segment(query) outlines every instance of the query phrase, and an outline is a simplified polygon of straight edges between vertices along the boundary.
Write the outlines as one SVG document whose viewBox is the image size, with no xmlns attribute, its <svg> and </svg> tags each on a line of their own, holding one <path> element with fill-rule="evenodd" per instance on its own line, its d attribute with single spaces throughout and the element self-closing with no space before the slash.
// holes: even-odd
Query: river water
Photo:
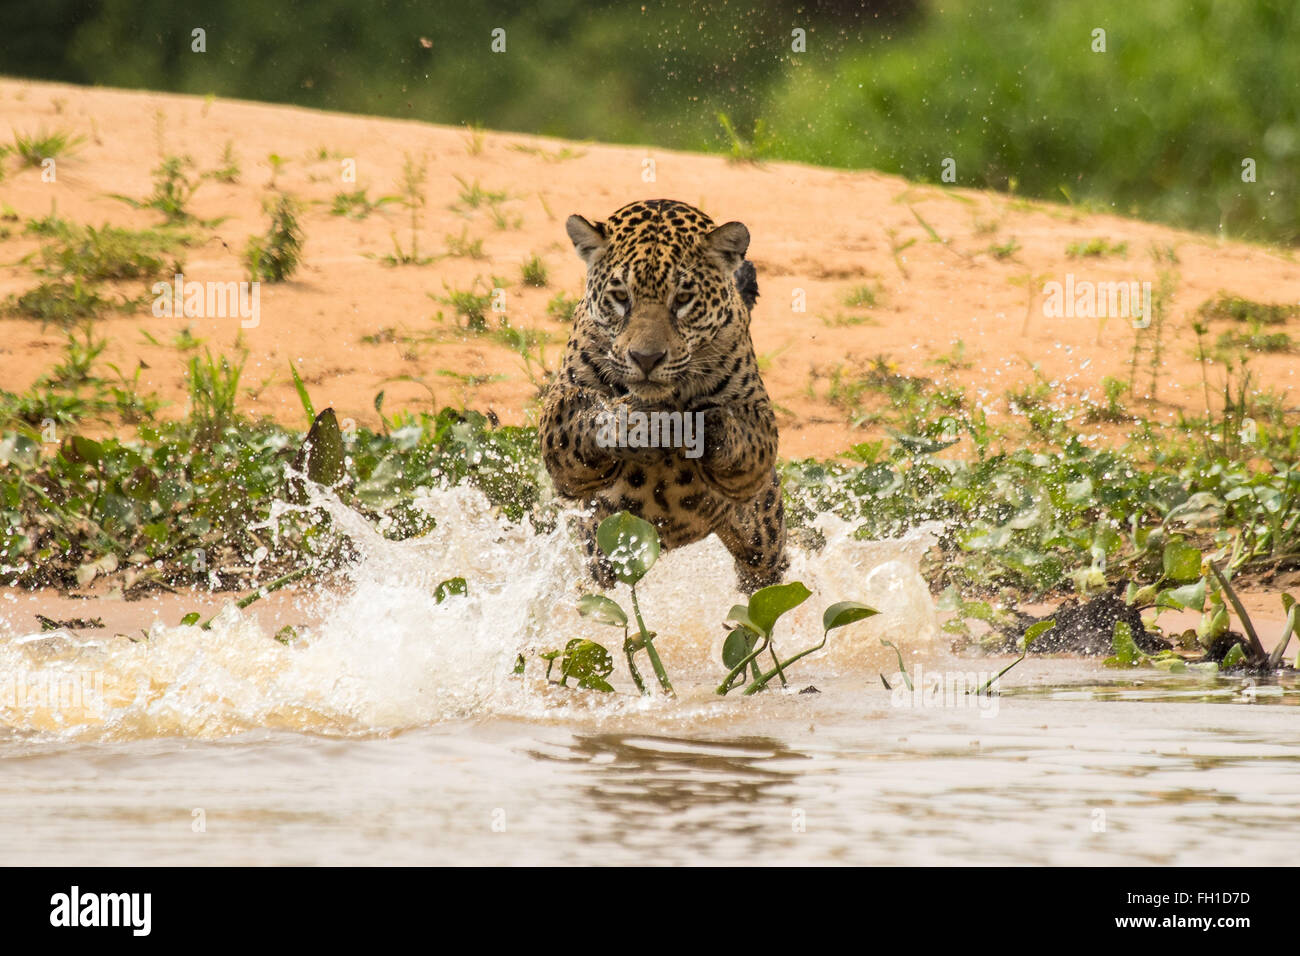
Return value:
<svg viewBox="0 0 1300 956">
<path fill-rule="evenodd" d="M 727 554 L 713 541 L 665 555 L 637 590 L 679 697 L 640 699 L 620 677 L 613 696 L 550 685 L 532 654 L 582 635 L 618 649 L 621 633 L 578 617 L 573 606 L 585 587 L 578 556 L 559 530 L 546 536 L 500 521 L 475 491 L 438 490 L 421 503 L 439 519 L 435 534 L 406 542 L 387 542 L 355 514 L 333 509 L 363 555 L 346 580 L 293 598 L 299 637 L 286 645 L 273 639 L 280 624 L 228 607 L 207 630 L 141 619 L 136 640 L 89 631 L 32 633 L 29 618 L 0 609 L 0 863 L 37 864 L 1021 863 L 1141 864 L 1291 863 L 1300 840 L 1300 685 L 1146 671 L 1117 673 L 1089 660 L 1031 658 L 1009 673 L 993 697 L 966 694 L 1008 661 L 953 657 L 917 567 L 936 530 L 924 527 L 897 541 L 859 542 L 831 516 L 820 519 L 826 547 L 795 554 L 790 577 L 808 583 L 814 597 L 781 621 L 778 631 L 785 654 L 819 640 L 821 609 L 836 600 L 865 600 L 883 613 L 831 635 L 827 649 L 794 665 L 790 688 L 747 698 L 715 696 L 724 613 L 738 598 Z M 470 594 L 435 603 L 433 585 L 456 574 L 468 578 Z M 898 644 L 917 690 L 906 692 L 895 655 L 880 639 Z M 521 649 L 531 657 L 522 679 L 511 672 Z"/>
</svg>

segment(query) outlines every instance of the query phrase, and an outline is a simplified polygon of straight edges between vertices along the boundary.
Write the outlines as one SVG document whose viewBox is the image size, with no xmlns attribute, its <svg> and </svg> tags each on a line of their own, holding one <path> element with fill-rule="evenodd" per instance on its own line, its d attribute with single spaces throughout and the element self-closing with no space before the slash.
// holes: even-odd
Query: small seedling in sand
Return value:
<svg viewBox="0 0 1300 956">
<path fill-rule="evenodd" d="M 32 134 L 15 132 L 13 149 L 25 167 L 40 167 L 45 159 L 57 159 L 65 154 L 69 154 L 84 142 L 84 137 L 70 134 L 64 131 L 49 132 L 42 128 L 39 132 Z"/>
<path fill-rule="evenodd" d="M 547 268 L 543 260 L 538 255 L 533 255 L 523 263 L 521 268 L 522 280 L 525 285 L 535 287 L 545 287 L 549 281 Z"/>
<path fill-rule="evenodd" d="M 1068 244 L 1066 248 L 1066 254 L 1068 258 L 1081 258 L 1126 257 L 1128 249 L 1128 242 L 1115 243 L 1100 237 L 1095 239 L 1074 241 Z"/>
<path fill-rule="evenodd" d="M 251 281 L 279 282 L 290 278 L 296 270 L 300 262 L 304 239 L 297 217 L 297 205 L 289 196 L 279 194 L 267 209 L 271 219 L 271 226 L 264 237 L 253 236 L 249 238 L 245 251 L 245 261 Z"/>
</svg>

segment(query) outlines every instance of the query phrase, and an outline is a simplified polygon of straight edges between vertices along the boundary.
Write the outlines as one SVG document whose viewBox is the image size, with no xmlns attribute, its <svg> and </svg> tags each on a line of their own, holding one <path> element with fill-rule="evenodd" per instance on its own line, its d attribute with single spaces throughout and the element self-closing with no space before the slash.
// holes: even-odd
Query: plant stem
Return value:
<svg viewBox="0 0 1300 956">
<path fill-rule="evenodd" d="M 718 695 L 724 695 L 731 689 L 736 677 L 744 672 L 768 646 L 771 639 L 764 635 L 761 642 L 757 642 L 750 654 L 732 669 L 727 676 L 715 691 Z M 760 675 L 754 679 L 759 679 Z"/>
<path fill-rule="evenodd" d="M 770 647 L 770 652 L 775 665 L 775 673 L 779 675 L 783 686 L 788 686 L 788 682 L 786 678 L 780 661 L 774 647 Z"/>
<path fill-rule="evenodd" d="M 1024 660 L 1028 652 L 1027 645 L 1019 657 L 1004 668 L 995 676 L 975 692 L 975 696 L 986 695 L 997 681 L 1011 669 Z"/>
<path fill-rule="evenodd" d="M 1297 622 L 1297 616 L 1299 612 L 1294 604 L 1288 613 L 1286 625 L 1280 638 L 1269 658 L 1268 664 L 1271 670 L 1279 666 Z"/>
<path fill-rule="evenodd" d="M 648 693 L 646 686 L 635 664 L 634 655 L 639 646 L 629 637 L 626 623 L 625 632 L 624 651 L 626 656 L 630 674 L 640 694 L 644 696 Z"/>
<path fill-rule="evenodd" d="M 1264 650 L 1250 618 L 1235 592 L 1215 563 L 1210 561 L 1209 566 L 1232 605 L 1247 634 L 1253 659 L 1252 663 L 1259 664 L 1266 662 L 1269 656 Z"/>
<path fill-rule="evenodd" d="M 310 568 L 303 567 L 284 575 L 237 602 L 235 606 L 241 610 L 309 573 Z M 202 629 L 209 630 L 216 615 L 200 625 Z"/>
<path fill-rule="evenodd" d="M 748 696 L 764 688 L 769 681 L 780 672 L 783 667 L 788 667 L 802 658 L 823 648 L 826 643 L 829 631 L 825 631 L 822 640 L 817 644 L 798 653 L 783 663 L 778 661 L 776 668 L 752 683 L 744 690 L 742 696 Z"/>
<path fill-rule="evenodd" d="M 643 621 L 634 585 L 630 585 L 632 605 L 642 640 L 646 649 L 656 676 L 666 694 L 675 697 L 675 693 L 648 631 Z"/>
</svg>

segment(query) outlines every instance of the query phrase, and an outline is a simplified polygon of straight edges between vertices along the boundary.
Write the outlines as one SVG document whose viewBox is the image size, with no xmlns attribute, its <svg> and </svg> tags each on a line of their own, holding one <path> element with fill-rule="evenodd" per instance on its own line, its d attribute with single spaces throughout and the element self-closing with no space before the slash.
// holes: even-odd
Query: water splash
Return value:
<svg viewBox="0 0 1300 956">
<path fill-rule="evenodd" d="M 413 503 L 437 520 L 436 532 L 414 540 L 388 541 L 364 517 L 332 500 L 319 501 L 360 553 L 341 587 L 303 592 L 295 602 L 309 624 L 289 646 L 277 641 L 255 612 L 228 605 L 206 630 L 154 621 L 144 640 L 22 633 L 0 616 L 0 726 L 83 739 L 131 739 L 177 735 L 212 739 L 258 728 L 336 735 L 385 734 L 444 721 L 496 714 L 561 721 L 574 711 L 619 716 L 651 709 L 667 716 L 705 713 L 720 704 L 710 691 L 721 674 L 719 656 L 726 610 L 739 600 L 732 559 L 713 538 L 664 555 L 637 590 L 649 626 L 682 699 L 645 701 L 632 695 L 630 682 L 616 680 L 618 696 L 569 691 L 546 683 L 541 662 L 531 658 L 524 680 L 512 675 L 517 654 L 562 647 L 574 635 L 601 641 L 619 657 L 620 632 L 578 617 L 575 601 L 592 587 L 564 520 L 548 534 L 504 520 L 477 490 L 463 486 L 435 489 Z M 826 651 L 800 662 L 798 680 L 849 672 L 872 673 L 889 659 L 878 638 L 918 648 L 938 634 L 935 610 L 916 566 L 940 530 L 932 524 L 892 541 L 854 541 L 852 525 L 826 514 L 816 521 L 826 545 L 816 551 L 793 549 L 789 578 L 805 581 L 814 596 L 778 624 L 777 645 L 788 654 L 820 639 L 820 612 L 834 600 L 863 599 L 882 613 L 835 633 Z M 435 584 L 455 575 L 468 579 L 469 594 L 436 602 Z M 623 587 L 611 596 L 628 604 Z"/>
</svg>

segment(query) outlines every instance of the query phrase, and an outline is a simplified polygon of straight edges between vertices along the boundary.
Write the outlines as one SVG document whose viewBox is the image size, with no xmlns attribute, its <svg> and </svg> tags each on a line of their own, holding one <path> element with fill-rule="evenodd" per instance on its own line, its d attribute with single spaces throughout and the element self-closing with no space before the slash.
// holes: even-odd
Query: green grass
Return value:
<svg viewBox="0 0 1300 956">
<path fill-rule="evenodd" d="M 145 280 L 169 276 L 182 270 L 181 249 L 193 240 L 185 233 L 164 229 L 133 230 L 106 225 L 99 228 L 68 225 L 59 231 L 54 241 L 43 246 L 44 273 L 78 278 L 87 282 L 140 279 Z"/>
<path fill-rule="evenodd" d="M 379 197 L 372 201 L 368 196 L 368 190 L 364 188 L 359 188 L 351 192 L 343 191 L 336 193 L 331 202 L 330 211 L 332 215 L 344 217 L 358 221 L 363 220 L 371 214 L 386 205 L 398 201 L 396 197 Z"/>
<path fill-rule="evenodd" d="M 233 142 L 228 140 L 224 146 L 220 160 L 222 165 L 206 172 L 202 175 L 217 182 L 229 185 L 237 184 L 242 171 L 233 150 Z"/>
<path fill-rule="evenodd" d="M 1293 351 L 1295 343 L 1287 332 L 1266 332 L 1258 323 L 1254 323 L 1249 331 L 1244 332 L 1233 330 L 1222 333 L 1216 341 L 1216 348 L 1221 353 L 1229 353 L 1240 350 L 1262 353 L 1285 353 Z"/>
<path fill-rule="evenodd" d="M 96 316 L 118 305 L 103 296 L 94 286 L 77 279 L 56 278 L 44 280 L 26 292 L 12 295 L 5 303 L 5 312 L 14 316 L 41 321 L 42 325 L 54 324 L 66 327 Z"/>
<path fill-rule="evenodd" d="M 164 223 L 169 225 L 190 223 L 197 220 L 188 209 L 188 204 L 201 184 L 202 176 L 192 177 L 191 172 L 195 169 L 193 160 L 186 156 L 168 156 L 153 171 L 154 190 L 150 196 L 140 200 L 117 194 L 112 197 L 138 209 L 152 209 L 162 214 Z"/>
<path fill-rule="evenodd" d="M 84 137 L 59 130 L 49 132 L 43 128 L 35 133 L 22 133 L 15 131 L 13 149 L 23 165 L 27 167 L 39 167 L 46 158 L 58 159 L 75 151 L 84 141 Z"/>
<path fill-rule="evenodd" d="M 435 301 L 450 307 L 465 329 L 475 332 L 487 331 L 487 316 L 492 304 L 492 288 L 481 289 L 481 279 L 476 279 L 473 288 L 462 290 L 455 289 L 445 286 L 446 294 L 440 297 L 429 294 Z"/>
<path fill-rule="evenodd" d="M 1088 240 L 1080 240 L 1069 243 L 1066 248 L 1066 254 L 1068 258 L 1080 258 L 1127 257 L 1128 242 L 1115 243 L 1100 237 Z"/>
<path fill-rule="evenodd" d="M 989 245 L 986 250 L 989 255 L 998 261 L 1014 258 L 1016 254 L 1020 251 L 1021 245 L 1017 239 L 1013 237 L 1004 243 L 994 243 Z"/>
<path fill-rule="evenodd" d="M 751 134 L 743 137 L 738 131 L 730 116 L 724 112 L 718 112 L 717 119 L 726 143 L 726 151 L 729 161 L 736 163 L 757 163 L 773 154 L 774 142 L 765 120 L 759 118 L 754 121 Z"/>
<path fill-rule="evenodd" d="M 263 281 L 276 282 L 285 281 L 295 273 L 300 263 L 305 238 L 298 221 L 298 204 L 285 194 L 280 194 L 268 202 L 266 209 L 271 221 L 266 235 L 250 237 L 245 247 L 244 260 L 251 281 Z"/>
<path fill-rule="evenodd" d="M 1300 305 L 1273 303 L 1262 303 L 1220 291 L 1216 297 L 1201 304 L 1197 311 L 1198 316 L 1211 320 L 1230 320 L 1258 325 L 1274 325 L 1283 324 L 1300 314 Z"/>
<path fill-rule="evenodd" d="M 559 291 L 548 302 L 546 308 L 547 315 L 555 321 L 567 323 L 572 321 L 575 310 L 579 304 L 579 300 L 569 296 L 565 292 Z"/>
<path fill-rule="evenodd" d="M 456 202 L 451 208 L 456 211 L 463 213 L 485 206 L 495 206 L 507 200 L 509 195 L 504 191 L 492 191 L 483 189 L 477 179 L 471 183 L 459 176 L 454 177 L 461 187 Z"/>
<path fill-rule="evenodd" d="M 469 239 L 467 226 L 459 236 L 449 234 L 445 236 L 446 250 L 445 255 L 455 258 L 467 258 L 477 260 L 481 260 L 486 258 L 482 239 Z"/>
<path fill-rule="evenodd" d="M 542 259 L 538 255 L 533 255 L 521 265 L 521 275 L 524 285 L 532 287 L 543 288 L 549 284 L 549 276 L 547 267 Z"/>
<path fill-rule="evenodd" d="M 861 285 L 855 287 L 847 292 L 842 299 L 844 306 L 852 308 L 875 308 L 878 303 L 879 287 L 872 285 Z"/>
</svg>

